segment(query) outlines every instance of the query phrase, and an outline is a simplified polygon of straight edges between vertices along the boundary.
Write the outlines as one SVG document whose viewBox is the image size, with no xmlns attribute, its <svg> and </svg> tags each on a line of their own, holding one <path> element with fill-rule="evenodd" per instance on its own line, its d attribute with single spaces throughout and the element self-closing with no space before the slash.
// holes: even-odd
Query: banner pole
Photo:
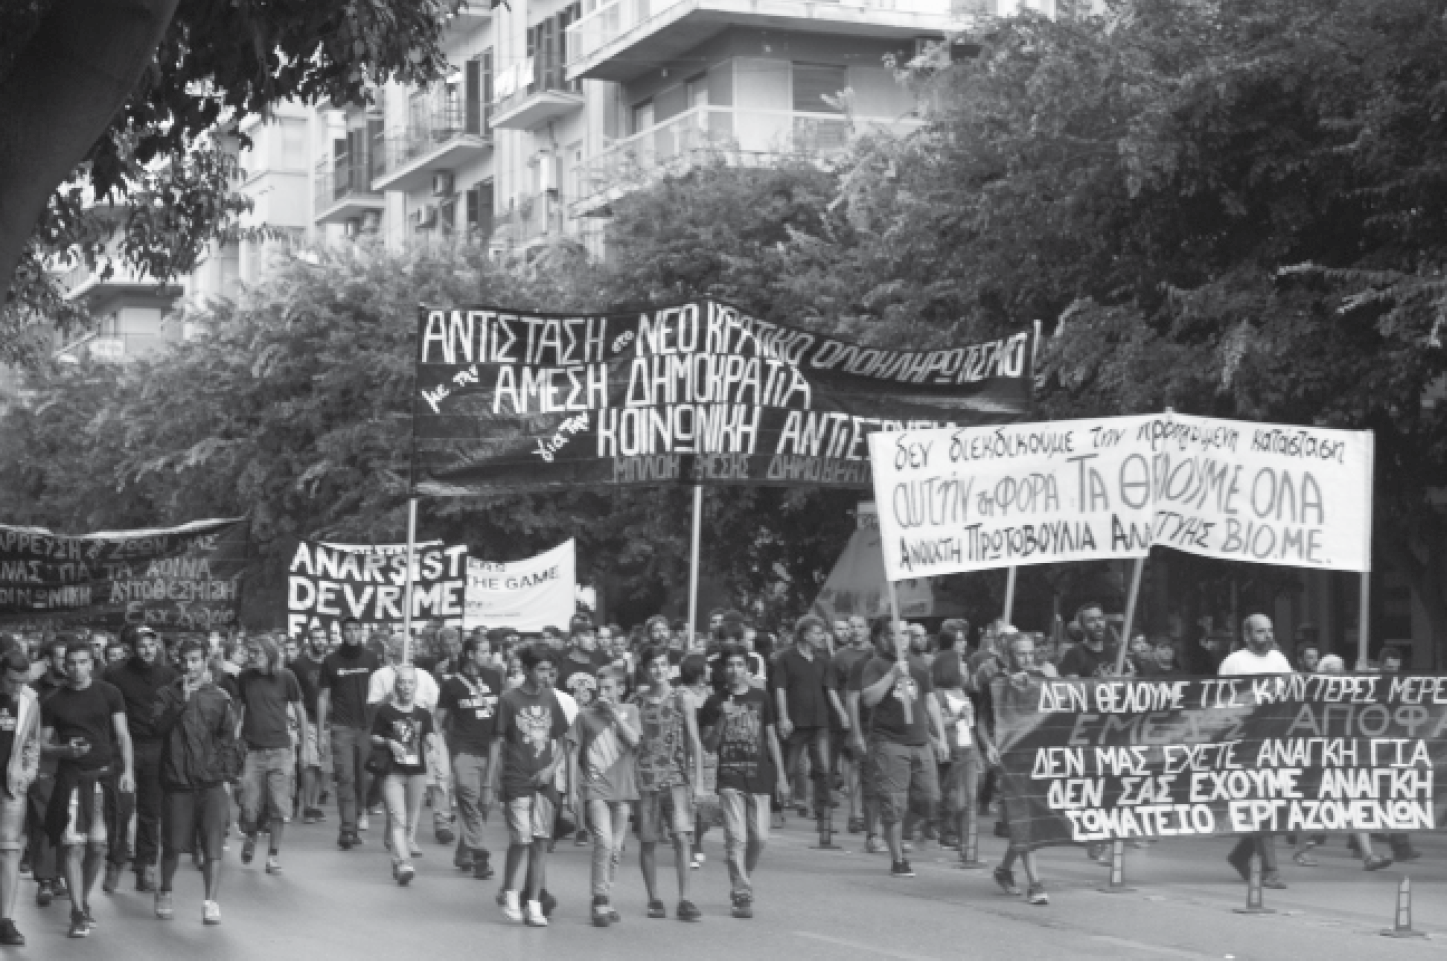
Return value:
<svg viewBox="0 0 1447 965">
<path fill-rule="evenodd" d="M 408 664 L 411 659 L 411 633 L 414 580 L 417 498 L 411 497 L 408 502 L 407 547 L 407 560 L 404 599 L 404 623 L 403 632 L 404 638 L 402 664 Z"/>
<path fill-rule="evenodd" d="M 1360 572 L 1360 599 L 1358 629 L 1358 651 L 1356 672 L 1366 672 L 1368 668 L 1369 642 L 1368 638 L 1370 623 L 1370 571 Z"/>
<path fill-rule="evenodd" d="M 695 485 L 693 492 L 689 579 L 688 614 L 688 649 L 692 649 L 697 628 L 696 620 L 697 612 L 699 559 L 700 553 L 702 509 L 702 486 Z"/>
<path fill-rule="evenodd" d="M 1017 567 L 1013 565 L 1008 568 L 1002 619 L 1005 624 L 1013 624 L 1013 609 L 1016 590 L 1017 572 Z"/>
<path fill-rule="evenodd" d="M 899 605 L 894 582 L 886 578 L 891 616 L 891 624 L 889 630 L 891 640 L 895 640 L 896 629 L 901 622 Z M 910 679 L 907 650 L 907 644 L 903 647 L 896 646 L 897 662 L 905 679 Z M 904 700 L 902 704 L 905 723 L 912 724 L 912 701 Z"/>
<path fill-rule="evenodd" d="M 1116 676 L 1122 676 L 1132 634 L 1135 610 L 1137 605 L 1142 575 L 1146 557 L 1142 556 L 1135 559 L 1127 600 L 1122 637 L 1118 651 L 1115 670 Z"/>
</svg>

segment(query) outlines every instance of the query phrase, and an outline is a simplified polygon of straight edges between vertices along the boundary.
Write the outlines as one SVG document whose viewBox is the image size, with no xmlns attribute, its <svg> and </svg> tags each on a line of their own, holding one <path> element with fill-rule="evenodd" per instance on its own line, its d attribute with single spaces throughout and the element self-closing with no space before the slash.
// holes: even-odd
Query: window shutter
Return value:
<svg viewBox="0 0 1447 965">
<path fill-rule="evenodd" d="M 479 60 L 481 98 L 483 115 L 482 119 L 483 127 L 482 134 L 490 126 L 493 109 L 493 102 L 495 95 L 493 69 L 493 50 L 489 48 L 483 52 Z"/>
<path fill-rule="evenodd" d="M 475 58 L 466 61 L 464 75 L 464 102 L 465 106 L 464 127 L 465 132 L 471 134 L 479 134 L 481 129 L 480 80 L 480 60 Z"/>
<path fill-rule="evenodd" d="M 842 66 L 795 63 L 793 67 L 793 110 L 802 112 L 843 113 L 840 109 L 824 101 L 825 96 L 834 97 L 848 86 L 846 68 Z"/>
</svg>

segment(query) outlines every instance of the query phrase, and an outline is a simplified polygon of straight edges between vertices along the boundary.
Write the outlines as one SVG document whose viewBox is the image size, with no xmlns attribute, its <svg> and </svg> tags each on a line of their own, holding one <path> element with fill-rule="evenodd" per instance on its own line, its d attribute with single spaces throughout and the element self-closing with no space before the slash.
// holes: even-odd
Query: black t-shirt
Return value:
<svg viewBox="0 0 1447 965">
<path fill-rule="evenodd" d="M 764 690 L 751 687 L 743 694 L 716 694 L 709 698 L 700 714 L 700 728 L 721 727 L 722 731 L 718 749 L 717 787 L 752 794 L 768 794 L 773 791 L 776 781 L 775 767 L 770 753 L 767 728 L 774 726 L 776 719 L 774 702 Z"/>
<path fill-rule="evenodd" d="M 1058 673 L 1063 677 L 1096 677 L 1113 675 L 1118 651 L 1118 646 L 1106 642 L 1099 651 L 1091 650 L 1082 643 L 1074 646 L 1061 658 L 1057 666 Z M 1128 657 L 1125 663 L 1125 675 L 1132 675 L 1135 669 Z"/>
<path fill-rule="evenodd" d="M 579 660 L 571 650 L 558 661 L 558 680 L 561 688 L 570 694 L 580 707 L 590 705 L 598 689 L 597 672 L 609 663 L 606 658 L 596 650 L 583 653 L 583 658 Z"/>
<path fill-rule="evenodd" d="M 321 679 L 321 688 L 330 690 L 329 720 L 332 725 L 365 729 L 367 718 L 367 697 L 370 675 L 382 665 L 373 653 L 359 646 L 351 647 L 344 645 L 324 658 Z"/>
<path fill-rule="evenodd" d="M 928 670 L 918 658 L 910 658 L 909 663 L 909 678 L 897 677 L 890 691 L 872 709 L 871 734 L 888 742 L 909 746 L 923 746 L 929 742 L 929 722 L 924 698 L 934 690 Z M 887 674 L 895 662 L 876 655 L 862 665 L 861 691 L 866 690 Z M 906 723 L 904 708 L 906 699 L 910 703 L 911 720 Z M 865 702 L 861 693 L 861 708 Z"/>
<path fill-rule="evenodd" d="M 322 661 L 314 659 L 304 652 L 288 666 L 296 679 L 302 695 L 302 704 L 307 713 L 309 721 L 315 723 L 317 712 L 317 702 L 321 686 Z"/>
<path fill-rule="evenodd" d="M 826 692 L 831 677 L 829 655 L 825 652 L 814 652 L 812 659 L 804 657 L 795 647 L 778 655 L 775 664 L 775 674 L 771 684 L 771 691 L 785 691 L 789 721 L 797 728 L 826 727 L 830 725 L 829 703 Z"/>
<path fill-rule="evenodd" d="M 261 749 L 288 748 L 291 744 L 287 704 L 301 701 L 301 689 L 294 674 L 288 668 L 281 668 L 272 676 L 253 669 L 243 670 L 236 680 L 245 711 L 243 725 L 243 737 L 249 747 Z"/>
<path fill-rule="evenodd" d="M 42 725 L 55 728 L 57 743 L 66 744 L 74 737 L 83 737 L 90 743 L 90 751 L 80 760 L 62 759 L 62 763 L 73 764 L 83 770 L 94 770 L 111 765 L 114 757 L 113 715 L 126 713 L 124 701 L 119 689 L 101 680 L 92 680 L 91 684 L 82 690 L 65 687 L 52 694 L 42 705 Z"/>
<path fill-rule="evenodd" d="M 529 693 L 520 686 L 506 692 L 500 700 L 496 724 L 497 732 L 503 739 L 503 796 L 508 800 L 538 792 L 555 799 L 555 783 L 543 788 L 536 788 L 535 776 L 553 763 L 553 743 L 561 739 L 568 731 L 570 726 L 560 705 L 551 688 L 543 688 L 536 694 Z"/>
<path fill-rule="evenodd" d="M 392 773 L 416 775 L 426 773 L 425 738 L 434 732 L 432 717 L 428 710 L 414 706 L 409 712 L 403 712 L 389 701 L 380 706 L 375 715 L 371 734 L 400 743 L 405 750 L 405 757 L 398 759 L 394 751 L 390 769 Z"/>
<path fill-rule="evenodd" d="M 503 688 L 501 675 L 494 669 L 482 668 L 478 676 L 472 680 L 460 674 L 447 678 L 440 687 L 438 709 L 448 711 L 446 736 L 451 752 L 487 756 L 495 731 L 498 701 Z"/>
<path fill-rule="evenodd" d="M 14 746 L 15 735 L 18 724 L 18 702 L 6 694 L 0 693 L 0 774 L 5 773 L 9 765 Z"/>
</svg>

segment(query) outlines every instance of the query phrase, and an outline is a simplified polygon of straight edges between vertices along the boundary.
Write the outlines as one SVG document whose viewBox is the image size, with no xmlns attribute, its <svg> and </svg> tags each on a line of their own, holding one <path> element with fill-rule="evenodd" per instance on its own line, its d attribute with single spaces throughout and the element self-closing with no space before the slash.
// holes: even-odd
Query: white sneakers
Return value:
<svg viewBox="0 0 1447 965">
<path fill-rule="evenodd" d="M 503 893 L 503 911 L 504 917 L 513 922 L 523 921 L 523 915 L 518 892 L 509 890 Z"/>
<path fill-rule="evenodd" d="M 369 822 L 367 813 L 364 809 L 358 816 L 356 826 L 359 831 L 365 831 L 369 830 Z"/>
<path fill-rule="evenodd" d="M 219 904 L 215 901 L 208 900 L 203 902 L 203 923 L 210 925 L 220 924 L 221 920 L 221 915 Z"/>
<path fill-rule="evenodd" d="M 525 918 L 525 922 L 528 926 L 541 927 L 547 927 L 548 921 L 542 910 L 541 901 L 527 901 L 527 909 Z"/>
</svg>

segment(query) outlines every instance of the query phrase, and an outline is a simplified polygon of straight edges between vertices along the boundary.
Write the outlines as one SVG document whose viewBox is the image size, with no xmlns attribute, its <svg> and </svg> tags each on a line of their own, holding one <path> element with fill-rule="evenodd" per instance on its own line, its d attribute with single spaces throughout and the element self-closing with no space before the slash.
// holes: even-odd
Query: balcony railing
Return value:
<svg viewBox="0 0 1447 965">
<path fill-rule="evenodd" d="M 160 287 L 161 283 L 148 274 L 139 271 L 127 263 L 114 259 L 111 263 L 112 272 L 109 278 L 103 278 L 100 268 L 94 271 L 83 262 L 58 274 L 57 283 L 69 298 L 103 285 L 122 286 L 151 286 Z"/>
<path fill-rule="evenodd" d="M 316 209 L 320 212 L 340 202 L 356 196 L 380 197 L 380 193 L 371 189 L 371 164 L 369 155 L 364 153 L 355 157 L 344 155 L 334 158 L 325 159 L 317 165 L 314 182 Z"/>
<path fill-rule="evenodd" d="M 505 247 L 526 247 L 533 243 L 561 236 L 568 232 L 569 221 L 566 200 L 560 192 L 543 191 L 520 199 L 512 210 L 500 213 L 496 218 L 491 240 L 493 245 Z"/>
<path fill-rule="evenodd" d="M 655 18 L 661 18 L 675 8 L 694 3 L 699 0 L 612 0 L 567 27 L 568 67 L 587 60 L 608 44 Z M 941 17 L 957 16 L 962 0 L 819 0 L 814 0 L 811 6 L 836 7 L 841 10 L 890 12 Z"/>
<path fill-rule="evenodd" d="M 408 126 L 379 132 L 374 138 L 372 153 L 378 160 L 374 167 L 373 176 L 379 178 L 388 176 L 417 160 L 433 153 L 464 136 L 485 136 L 482 121 L 482 106 L 478 105 L 477 116 L 469 118 L 466 106 L 458 103 L 443 105 L 434 105 L 430 109 L 414 113 Z"/>
<path fill-rule="evenodd" d="M 613 197 L 645 186 L 665 176 L 681 174 L 713 154 L 734 166 L 764 166 L 787 157 L 822 158 L 842 151 L 859 130 L 882 130 L 897 134 L 918 127 L 921 122 L 912 119 L 850 118 L 840 114 L 752 110 L 704 106 L 683 113 L 618 142 L 577 169 L 576 201 L 573 216 L 592 210 Z"/>
</svg>

